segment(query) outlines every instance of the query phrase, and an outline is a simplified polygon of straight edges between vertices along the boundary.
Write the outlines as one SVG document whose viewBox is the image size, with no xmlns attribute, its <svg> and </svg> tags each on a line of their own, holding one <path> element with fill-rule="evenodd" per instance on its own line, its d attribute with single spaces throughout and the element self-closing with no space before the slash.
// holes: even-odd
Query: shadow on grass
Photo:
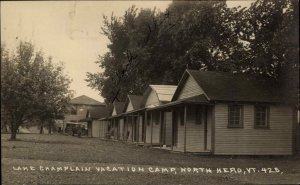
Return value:
<svg viewBox="0 0 300 185">
<path fill-rule="evenodd" d="M 36 140 L 20 139 L 13 140 L 7 139 L 8 142 L 20 142 L 33 143 L 48 144 L 68 144 L 77 145 L 81 145 L 81 144 L 76 142 L 62 141 L 50 141 Z"/>
<path fill-rule="evenodd" d="M 23 142 L 34 143 L 49 144 L 66 144 L 79 145 L 83 145 L 80 143 L 75 142 L 63 141 L 47 141 L 37 140 L 39 141 L 35 140 L 23 140 Z"/>
<path fill-rule="evenodd" d="M 299 154 L 289 155 L 204 155 L 192 154 L 188 154 L 191 155 L 203 158 L 222 159 L 245 159 L 262 160 L 279 160 L 277 161 L 286 160 L 295 160 L 299 161 L 300 160 L 300 156 Z"/>
</svg>

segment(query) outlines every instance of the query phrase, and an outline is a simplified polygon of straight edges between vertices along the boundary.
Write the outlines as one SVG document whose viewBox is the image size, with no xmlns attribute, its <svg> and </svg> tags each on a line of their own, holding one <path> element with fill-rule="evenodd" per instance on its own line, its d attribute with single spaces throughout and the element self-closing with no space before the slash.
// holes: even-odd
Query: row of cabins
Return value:
<svg viewBox="0 0 300 185">
<path fill-rule="evenodd" d="M 169 85 L 150 85 L 142 96 L 132 95 L 128 95 L 126 102 L 114 102 L 112 111 L 105 117 L 92 122 L 92 136 L 130 142 L 162 148 L 175 151 L 212 154 L 219 155 L 290 155 L 294 152 L 296 132 L 295 126 L 297 126 L 296 111 L 283 97 L 279 87 L 275 84 L 265 80 L 260 81 L 246 75 L 206 71 L 186 70 L 177 86 Z"/>
</svg>

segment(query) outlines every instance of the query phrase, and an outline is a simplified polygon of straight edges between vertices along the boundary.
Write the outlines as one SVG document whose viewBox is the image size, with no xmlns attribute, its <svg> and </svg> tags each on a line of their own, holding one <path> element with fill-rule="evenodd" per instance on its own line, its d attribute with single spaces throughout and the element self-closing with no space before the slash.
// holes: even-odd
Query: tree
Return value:
<svg viewBox="0 0 300 185">
<path fill-rule="evenodd" d="M 256 76 L 272 78 L 286 86 L 285 90 L 293 87 L 291 94 L 296 95 L 295 90 L 298 85 L 299 53 L 299 9 L 297 0 L 272 1 L 257 0 L 249 8 L 241 7 L 227 8 L 225 1 L 173 1 L 165 12 L 157 12 L 156 10 L 144 9 L 139 10 L 134 7 L 128 9 L 122 18 L 111 15 L 110 19 L 106 17 L 102 28 L 103 34 L 107 36 L 111 42 L 108 46 L 109 52 L 99 57 L 98 63 L 100 67 L 104 69 L 103 73 L 87 74 L 87 80 L 92 88 L 98 89 L 107 102 L 111 102 L 116 99 L 124 101 L 127 93 L 141 94 L 149 84 L 178 84 L 183 71 L 187 69 L 223 71 L 234 73 L 248 73 Z M 296 82 L 287 86 L 287 81 Z"/>
<path fill-rule="evenodd" d="M 299 105 L 299 100 L 297 96 L 299 92 L 299 0 L 269 1 L 258 0 L 247 9 L 231 11 L 232 15 L 230 22 L 233 26 L 240 41 L 243 45 L 242 50 L 235 50 L 232 59 L 233 61 L 239 61 L 234 70 L 238 72 L 243 72 L 259 76 L 269 77 L 281 83 L 282 95 L 289 98 L 288 102 L 293 102 L 294 105 Z"/>
<path fill-rule="evenodd" d="M 195 64 L 200 60 L 191 61 L 188 55 L 190 49 L 201 50 L 211 55 L 212 50 L 217 43 L 224 43 L 217 39 L 214 39 L 219 33 L 215 24 L 211 25 L 212 20 L 217 19 L 220 10 L 225 6 L 225 2 L 207 1 L 203 2 L 175 2 L 164 12 L 159 12 L 155 9 L 142 9 L 139 11 L 134 7 L 129 8 L 121 18 L 112 15 L 110 18 L 104 17 L 104 25 L 102 28 L 103 34 L 107 36 L 111 42 L 107 47 L 111 50 L 104 55 L 99 57 L 98 63 L 100 67 L 106 70 L 101 74 L 87 74 L 87 79 L 91 87 L 98 89 L 107 102 L 113 102 L 115 99 L 122 100 L 126 99 L 126 93 L 141 94 L 150 83 L 163 84 L 177 84 L 182 73 L 188 64 L 192 68 L 199 67 Z M 207 58 L 205 53 L 201 59 L 207 59 L 207 63 L 213 60 Z M 212 18 L 208 19 L 207 12 L 211 12 Z M 198 44 L 193 42 L 198 39 Z M 201 22 L 194 22 L 197 20 L 201 20 Z M 216 30 L 214 33 L 213 28 Z"/>
<path fill-rule="evenodd" d="M 53 64 L 50 57 L 46 60 L 41 52 L 35 52 L 33 44 L 26 42 L 20 42 L 14 54 L 9 55 L 3 49 L 3 55 L 1 52 L 1 59 L 2 63 L 1 68 L 1 83 L 2 87 L 1 94 L 1 104 L 9 117 L 10 121 L 11 137 L 12 140 L 16 139 L 16 136 L 19 126 L 34 118 L 39 118 L 43 121 L 47 119 L 50 120 L 54 118 L 55 114 L 58 114 L 64 111 L 66 103 L 71 98 L 71 90 L 70 92 L 69 87 L 71 80 L 63 74 L 63 68 L 62 64 L 58 65 Z"/>
</svg>

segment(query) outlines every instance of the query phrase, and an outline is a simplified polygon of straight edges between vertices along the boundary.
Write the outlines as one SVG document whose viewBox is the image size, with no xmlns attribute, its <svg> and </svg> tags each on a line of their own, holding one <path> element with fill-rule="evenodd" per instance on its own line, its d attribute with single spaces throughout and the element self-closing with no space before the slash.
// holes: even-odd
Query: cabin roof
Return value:
<svg viewBox="0 0 300 185">
<path fill-rule="evenodd" d="M 114 101 L 113 104 L 116 110 L 116 113 L 117 115 L 122 113 L 124 109 L 125 103 L 126 102 L 120 102 Z"/>
<path fill-rule="evenodd" d="M 170 107 L 181 104 L 209 104 L 209 102 L 205 95 L 203 94 L 201 95 L 194 96 L 192 97 L 186 98 L 171 102 L 155 107 L 151 107 L 147 109 L 149 110 L 153 110 L 169 108 Z"/>
<path fill-rule="evenodd" d="M 171 101 L 177 87 L 178 86 L 172 85 L 149 85 L 149 86 L 148 90 L 150 88 L 154 91 L 155 91 L 158 97 L 159 101 L 164 102 L 169 102 Z"/>
<path fill-rule="evenodd" d="M 131 101 L 134 110 L 142 108 L 143 104 L 142 106 L 143 102 L 143 96 L 133 95 L 128 95 L 128 104 L 130 100 L 130 103 Z"/>
<path fill-rule="evenodd" d="M 234 74 L 226 72 L 199 71 L 197 70 L 186 70 L 181 81 L 180 81 L 178 90 L 182 87 L 181 83 L 185 83 L 185 78 L 189 75 L 194 78 L 197 83 L 203 90 L 206 96 L 209 100 L 220 101 L 226 101 L 261 102 L 280 102 L 280 95 L 278 89 L 278 85 L 272 81 L 267 79 L 257 79 L 252 76 L 243 74 Z M 177 89 L 175 93 L 179 93 Z"/>
<path fill-rule="evenodd" d="M 85 95 L 83 95 L 72 99 L 71 101 L 70 99 L 70 104 L 88 105 L 104 106 L 105 106 L 105 103 L 100 102 Z"/>
<path fill-rule="evenodd" d="M 88 110 L 90 118 L 95 119 L 103 118 L 107 116 L 108 116 L 109 110 L 107 107 L 93 107 L 89 109 Z"/>
<path fill-rule="evenodd" d="M 106 106 L 107 111 L 107 115 L 105 116 L 111 116 L 112 113 L 114 108 L 113 104 L 110 104 Z"/>
</svg>

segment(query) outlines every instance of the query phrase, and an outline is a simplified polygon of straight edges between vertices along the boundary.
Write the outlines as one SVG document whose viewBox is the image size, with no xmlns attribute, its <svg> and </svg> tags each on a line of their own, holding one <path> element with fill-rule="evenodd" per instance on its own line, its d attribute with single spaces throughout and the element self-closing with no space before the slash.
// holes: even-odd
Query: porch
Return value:
<svg viewBox="0 0 300 185">
<path fill-rule="evenodd" d="M 148 139 L 146 143 L 155 148 L 174 151 L 175 152 L 182 152 L 186 153 L 188 152 L 195 153 L 210 154 L 212 150 L 212 141 L 213 105 L 209 104 L 204 95 L 194 97 L 180 100 L 180 101 L 169 103 L 146 110 Z"/>
</svg>

